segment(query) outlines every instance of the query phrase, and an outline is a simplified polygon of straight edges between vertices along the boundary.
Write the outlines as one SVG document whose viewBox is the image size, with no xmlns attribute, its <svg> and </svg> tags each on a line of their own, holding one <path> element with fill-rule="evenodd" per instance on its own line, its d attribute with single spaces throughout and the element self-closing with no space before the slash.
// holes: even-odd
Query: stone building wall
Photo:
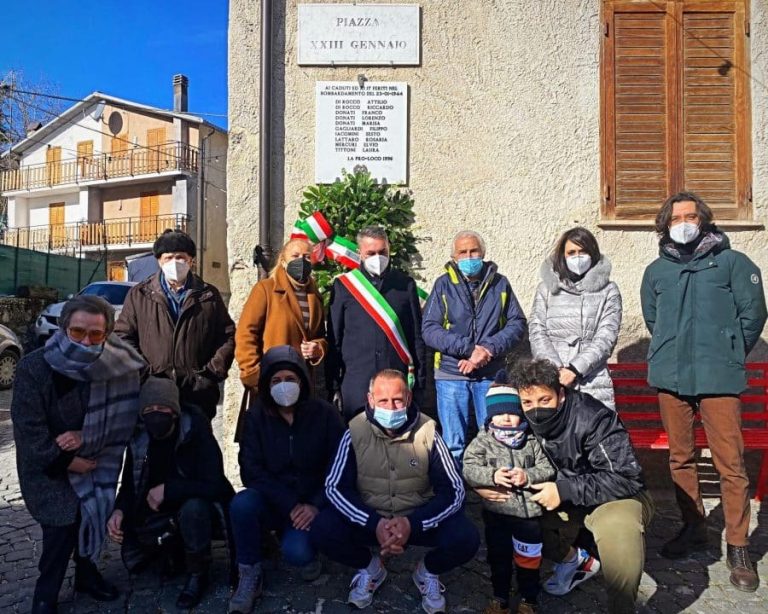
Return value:
<svg viewBox="0 0 768 614">
<path fill-rule="evenodd" d="M 428 281 L 437 277 L 448 255 L 452 234 L 469 227 L 486 236 L 489 256 L 509 278 L 525 310 L 530 309 L 541 263 L 559 234 L 579 223 L 595 231 L 602 249 L 614 263 L 614 278 L 624 296 L 624 320 L 618 353 L 622 359 L 642 357 L 647 338 L 640 314 L 639 289 L 643 269 L 657 254 L 657 241 L 650 229 L 601 228 L 599 62 L 601 35 L 600 0 L 422 0 L 422 64 L 417 67 L 310 67 L 297 65 L 297 1 L 274 1 L 273 195 L 272 234 L 276 243 L 289 232 L 297 213 L 302 190 L 314 180 L 315 81 L 356 79 L 361 72 L 371 81 L 406 81 L 410 87 L 409 178 L 416 205 L 416 234 L 422 239 L 420 271 Z M 230 307 L 236 317 L 257 275 L 250 262 L 258 225 L 259 91 L 259 3 L 252 0 L 230 0 L 230 152 L 228 164 L 228 233 L 232 296 Z M 752 79 L 754 220 L 768 223 L 768 86 L 759 75 L 768 75 L 768 8 L 763 0 L 753 0 L 751 36 Z M 745 252 L 768 272 L 767 232 L 725 226 L 735 248 Z M 230 384 L 228 392 L 229 422 L 240 392 Z M 767 358 L 766 343 L 762 343 L 754 358 Z"/>
</svg>

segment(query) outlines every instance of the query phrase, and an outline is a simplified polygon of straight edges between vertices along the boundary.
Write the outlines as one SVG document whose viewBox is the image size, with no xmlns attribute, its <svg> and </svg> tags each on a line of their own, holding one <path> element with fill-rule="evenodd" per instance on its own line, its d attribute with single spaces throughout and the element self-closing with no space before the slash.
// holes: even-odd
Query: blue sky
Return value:
<svg viewBox="0 0 768 614">
<path fill-rule="evenodd" d="M 189 76 L 189 111 L 222 114 L 227 113 L 227 0 L 82 0 L 75 2 L 60 0 L 38 0 L 14 1 L 3 1 L 2 18 L 5 26 L 0 37 L 0 77 L 10 69 L 23 70 L 25 81 L 34 84 L 45 80 L 54 84 L 60 95 L 80 98 L 96 90 L 124 98 L 164 108 L 172 108 L 172 76 L 179 72 Z M 226 127 L 226 117 L 205 116 L 207 120 Z"/>
</svg>

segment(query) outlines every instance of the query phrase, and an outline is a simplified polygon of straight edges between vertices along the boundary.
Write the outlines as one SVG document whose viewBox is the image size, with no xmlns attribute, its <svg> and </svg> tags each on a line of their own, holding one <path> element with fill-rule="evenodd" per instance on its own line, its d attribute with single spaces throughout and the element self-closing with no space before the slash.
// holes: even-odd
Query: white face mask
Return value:
<svg viewBox="0 0 768 614">
<path fill-rule="evenodd" d="M 270 387 L 270 393 L 275 402 L 282 407 L 292 407 L 298 400 L 300 395 L 301 389 L 299 384 L 295 382 L 281 382 Z"/>
<path fill-rule="evenodd" d="M 366 258 L 363 262 L 365 267 L 368 272 L 373 275 L 380 276 L 387 267 L 389 263 L 389 257 L 384 255 L 377 255 Z"/>
<path fill-rule="evenodd" d="M 184 260 L 171 260 L 163 264 L 161 268 L 167 280 L 179 283 L 183 282 L 186 278 L 190 269 L 189 265 Z"/>
<path fill-rule="evenodd" d="M 581 254 L 577 255 L 566 257 L 566 265 L 569 270 L 576 275 L 582 275 L 590 269 L 592 262 L 591 257 L 587 254 Z"/>
<path fill-rule="evenodd" d="M 681 244 L 687 244 L 694 240 L 699 236 L 700 230 L 698 225 L 690 222 L 683 222 L 670 227 L 669 234 L 670 238 L 676 243 Z"/>
</svg>

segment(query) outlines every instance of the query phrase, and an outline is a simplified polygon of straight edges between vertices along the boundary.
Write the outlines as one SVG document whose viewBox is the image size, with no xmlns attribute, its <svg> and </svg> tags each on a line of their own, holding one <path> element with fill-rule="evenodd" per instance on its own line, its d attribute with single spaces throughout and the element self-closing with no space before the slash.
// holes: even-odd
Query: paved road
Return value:
<svg viewBox="0 0 768 614">
<path fill-rule="evenodd" d="M 660 546 L 678 527 L 674 507 L 664 496 L 668 491 L 663 455 L 654 452 L 641 458 L 652 483 L 659 510 L 648 533 L 648 554 L 641 586 L 639 612 L 671 614 L 679 612 L 714 613 L 765 613 L 768 608 L 768 505 L 763 511 L 757 503 L 752 504 L 752 557 L 756 561 L 763 584 L 756 594 L 746 594 L 731 589 L 717 534 L 722 526 L 722 512 L 717 495 L 706 498 L 712 523 L 711 546 L 707 553 L 672 563 L 656 555 Z M 37 571 L 36 564 L 41 545 L 39 528 L 26 511 L 18 489 L 11 426 L 7 409 L 10 404 L 10 393 L 0 392 L 0 613 L 28 612 Z M 154 568 L 138 576 L 129 577 L 121 563 L 118 550 L 110 543 L 103 554 L 101 566 L 106 576 L 117 584 L 122 593 L 119 601 L 103 605 L 73 591 L 71 568 L 60 596 L 62 613 L 119 612 L 175 612 L 175 601 L 182 584 L 182 578 L 163 579 Z M 350 576 L 349 571 L 335 565 L 327 565 L 325 572 L 315 583 L 304 584 L 295 571 L 274 562 L 267 566 L 265 594 L 256 611 L 265 612 L 334 614 L 351 611 L 344 601 Z M 442 578 L 446 586 L 449 612 L 475 613 L 482 611 L 490 592 L 485 553 L 482 549 L 474 561 Z M 380 613 L 412 613 L 421 611 L 409 573 L 421 553 L 415 550 L 389 564 L 390 576 L 368 611 Z M 553 614 L 604 612 L 605 589 L 599 576 L 563 598 L 543 597 L 541 611 Z M 228 596 L 226 550 L 217 544 L 213 577 L 214 587 L 196 612 L 225 613 Z M 479 514 L 479 504 L 469 504 L 468 509 L 476 519 Z M 750 465 L 753 469 L 758 458 L 750 456 Z M 711 483 L 711 467 L 704 479 Z"/>
</svg>

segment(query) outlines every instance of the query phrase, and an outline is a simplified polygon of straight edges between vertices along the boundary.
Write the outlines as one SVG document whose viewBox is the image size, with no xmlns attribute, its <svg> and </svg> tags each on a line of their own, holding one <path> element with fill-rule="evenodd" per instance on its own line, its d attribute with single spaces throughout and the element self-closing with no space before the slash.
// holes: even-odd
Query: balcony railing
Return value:
<svg viewBox="0 0 768 614">
<path fill-rule="evenodd" d="M 127 149 L 123 151 L 82 156 L 75 159 L 26 166 L 0 172 L 0 192 L 27 190 L 93 181 L 105 181 L 109 179 L 153 174 L 170 171 L 198 172 L 198 148 L 178 142 L 169 142 L 149 149 L 145 147 Z"/>
<path fill-rule="evenodd" d="M 128 246 L 153 243 L 164 230 L 170 228 L 186 231 L 188 219 L 185 214 L 171 214 L 148 217 L 136 217 L 109 219 L 96 222 L 83 222 L 14 228 L 7 229 L 1 239 L 2 244 L 38 251 L 48 251 L 76 253 L 84 248 L 106 247 L 119 245 Z"/>
</svg>

